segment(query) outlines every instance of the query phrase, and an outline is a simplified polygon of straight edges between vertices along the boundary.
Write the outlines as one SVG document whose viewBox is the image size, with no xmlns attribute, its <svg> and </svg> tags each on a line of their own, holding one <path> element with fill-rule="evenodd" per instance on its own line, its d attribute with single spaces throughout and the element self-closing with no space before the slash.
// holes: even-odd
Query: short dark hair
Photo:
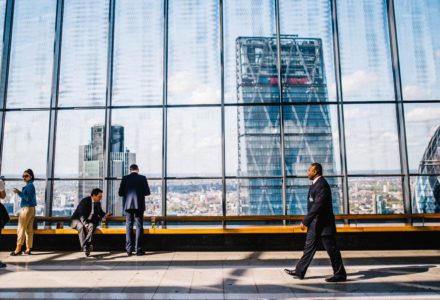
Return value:
<svg viewBox="0 0 440 300">
<path fill-rule="evenodd" d="M 91 196 L 95 196 L 101 193 L 103 193 L 103 192 L 102 190 L 98 188 L 94 188 L 91 193 Z"/>
<path fill-rule="evenodd" d="M 316 170 L 318 175 L 322 175 L 323 173 L 323 169 L 321 164 L 319 163 L 315 163 L 317 162 L 311 164 L 311 166 L 313 166 Z"/>
<path fill-rule="evenodd" d="M 30 175 L 31 177 L 31 181 L 34 181 L 35 177 L 34 178 L 34 173 L 32 169 L 28 169 L 23 172 L 26 173 Z"/>
<path fill-rule="evenodd" d="M 131 171 L 137 170 L 138 172 L 139 168 L 137 164 L 132 164 L 132 166 L 131 164 L 129 168 L 130 170 Z"/>
</svg>

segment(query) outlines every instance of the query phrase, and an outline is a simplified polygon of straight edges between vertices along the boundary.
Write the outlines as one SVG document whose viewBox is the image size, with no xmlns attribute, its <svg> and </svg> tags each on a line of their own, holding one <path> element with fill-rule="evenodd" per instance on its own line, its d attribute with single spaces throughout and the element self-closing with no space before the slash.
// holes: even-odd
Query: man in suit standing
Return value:
<svg viewBox="0 0 440 300">
<path fill-rule="evenodd" d="M 145 176 L 139 174 L 139 167 L 135 164 L 130 165 L 130 174 L 123 177 L 118 192 L 119 196 L 123 197 L 123 206 L 126 216 L 126 251 L 128 256 L 131 256 L 133 251 L 136 251 L 136 255 L 140 256 L 144 254 L 142 247 L 143 229 L 143 216 L 145 209 L 145 196 L 150 195 L 150 190 L 147 179 Z M 133 245 L 133 223 L 136 222 L 136 236 L 135 245 Z"/>
<path fill-rule="evenodd" d="M 285 269 L 286 273 L 298 279 L 303 279 L 318 247 L 319 241 L 321 241 L 330 258 L 333 270 L 333 276 L 326 278 L 326 282 L 338 282 L 345 281 L 347 276 L 342 260 L 340 252 L 336 245 L 335 240 L 336 228 L 332 205 L 332 199 L 330 186 L 326 180 L 322 175 L 322 166 L 318 163 L 312 163 L 307 170 L 308 178 L 313 181 L 308 194 L 308 212 L 300 225 L 301 230 L 308 229 L 306 239 L 303 255 L 297 264 L 295 269 Z"/>
<path fill-rule="evenodd" d="M 86 256 L 89 256 L 92 249 L 92 241 L 94 232 L 102 218 L 111 216 L 111 213 L 105 213 L 102 209 L 101 204 L 101 200 L 103 195 L 103 191 L 98 188 L 92 189 L 91 195 L 82 199 L 73 214 L 71 218 L 72 220 L 71 227 L 78 230 L 80 244 Z"/>
</svg>

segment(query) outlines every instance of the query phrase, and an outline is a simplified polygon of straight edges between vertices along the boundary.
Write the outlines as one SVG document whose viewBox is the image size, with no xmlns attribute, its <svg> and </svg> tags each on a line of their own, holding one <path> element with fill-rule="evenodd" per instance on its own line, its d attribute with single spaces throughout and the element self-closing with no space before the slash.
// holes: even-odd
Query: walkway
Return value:
<svg viewBox="0 0 440 300">
<path fill-rule="evenodd" d="M 332 272 L 325 252 L 318 252 L 305 280 L 294 279 L 283 272 L 283 268 L 292 266 L 293 262 L 301 256 L 300 252 L 157 252 L 138 257 L 128 257 L 123 253 L 96 252 L 86 259 L 81 252 L 37 252 L 31 256 L 9 257 L 7 252 L 0 252 L 0 259 L 9 266 L 5 269 L 0 269 L 0 298 L 79 299 L 291 299 L 331 299 L 335 298 L 348 299 L 440 299 L 440 251 L 346 251 L 342 253 L 348 274 L 349 280 L 343 283 L 327 283 L 323 280 Z"/>
</svg>

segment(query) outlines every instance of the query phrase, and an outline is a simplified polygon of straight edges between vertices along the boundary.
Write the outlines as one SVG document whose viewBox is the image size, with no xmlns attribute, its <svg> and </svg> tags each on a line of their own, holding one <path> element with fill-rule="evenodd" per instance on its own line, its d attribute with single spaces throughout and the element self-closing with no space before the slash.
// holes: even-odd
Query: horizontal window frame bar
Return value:
<svg viewBox="0 0 440 300">
<path fill-rule="evenodd" d="M 122 109 L 146 109 L 153 108 L 157 109 L 168 108 L 172 109 L 177 108 L 191 108 L 216 107 L 221 108 L 222 106 L 227 107 L 236 107 L 259 106 L 305 106 L 338 105 L 342 103 L 333 101 L 326 101 L 324 102 L 285 102 L 281 103 L 277 102 L 249 103 L 228 103 L 220 104 L 222 103 L 214 104 L 171 104 L 163 105 L 159 104 L 149 105 L 132 105 L 114 106 L 116 105 L 108 106 L 103 105 L 101 106 L 71 106 L 51 108 L 49 107 L 32 107 L 10 108 L 4 108 L 0 110 L 3 112 L 26 111 L 48 111 L 55 110 L 59 111 L 70 110 L 99 110 L 112 109 L 117 110 Z M 401 101 L 389 100 L 384 101 L 347 101 L 343 102 L 344 105 L 357 105 L 380 104 L 395 104 Z M 440 103 L 440 100 L 403 100 L 403 104 L 433 104 Z"/>
</svg>

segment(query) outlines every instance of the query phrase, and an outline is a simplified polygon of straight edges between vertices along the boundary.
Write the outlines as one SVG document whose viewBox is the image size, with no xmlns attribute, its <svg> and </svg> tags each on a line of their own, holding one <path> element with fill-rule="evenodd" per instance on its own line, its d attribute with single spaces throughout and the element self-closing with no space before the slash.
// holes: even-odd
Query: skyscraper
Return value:
<svg viewBox="0 0 440 300">
<path fill-rule="evenodd" d="M 79 157 L 79 178 L 83 179 L 92 178 L 102 178 L 105 176 L 104 167 L 104 134 L 105 130 L 104 125 L 96 125 L 91 128 L 91 141 L 89 144 L 80 146 Z M 120 178 L 129 173 L 129 166 L 136 162 L 136 154 L 131 152 L 125 148 L 124 141 L 124 127 L 117 125 L 112 125 L 110 133 L 110 153 L 109 164 L 111 177 L 115 177 Z M 118 196 L 118 182 L 110 179 L 107 197 L 109 204 L 109 211 L 111 211 L 116 215 L 121 214 L 122 210 L 122 204 L 117 202 Z M 95 181 L 79 181 L 79 195 L 89 195 L 92 189 L 98 187 L 102 189 L 102 182 L 97 186 Z"/>
<path fill-rule="evenodd" d="M 436 213 L 440 212 L 440 176 L 437 174 L 440 174 L 440 125 L 436 130 L 427 147 L 420 163 L 418 173 L 424 175 L 418 176 L 413 197 L 413 207 L 416 213 Z"/>
<path fill-rule="evenodd" d="M 281 36 L 281 76 L 283 84 L 283 101 L 291 104 L 280 108 L 279 99 L 277 64 L 277 46 L 275 37 L 240 37 L 236 39 L 237 79 L 238 103 L 267 104 L 238 107 L 238 154 L 239 166 L 238 175 L 261 177 L 281 177 L 280 130 L 280 109 L 284 110 L 284 131 L 286 171 L 288 175 L 304 174 L 311 162 L 320 162 L 327 173 L 334 174 L 335 166 L 331 125 L 328 106 L 318 104 L 328 102 L 328 97 L 323 60 L 321 39 L 311 38 L 300 38 L 296 36 Z M 254 179 L 239 179 L 239 214 L 264 215 L 277 215 L 282 214 L 281 180 L 277 178 L 268 178 Z M 309 182 L 305 179 L 288 180 L 287 206 L 289 214 L 302 214 L 306 212 L 307 203 L 306 201 Z M 339 208 L 339 197 L 334 193 L 334 205 L 336 213 Z M 331 185 L 335 184 L 334 179 L 328 179 Z"/>
</svg>

